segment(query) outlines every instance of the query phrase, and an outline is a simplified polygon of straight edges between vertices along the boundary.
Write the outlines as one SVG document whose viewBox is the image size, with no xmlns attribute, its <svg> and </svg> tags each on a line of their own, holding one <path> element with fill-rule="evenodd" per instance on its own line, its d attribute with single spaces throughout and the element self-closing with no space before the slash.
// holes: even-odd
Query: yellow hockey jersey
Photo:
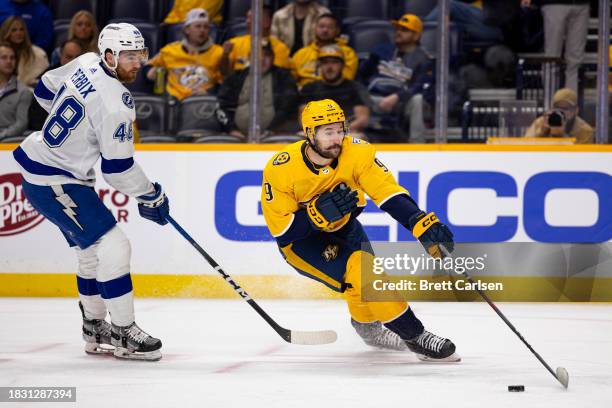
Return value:
<svg viewBox="0 0 612 408">
<path fill-rule="evenodd" d="M 399 194 L 408 194 L 407 190 L 400 186 L 385 165 L 375 157 L 376 149 L 365 141 L 348 136 L 343 139 L 341 155 L 329 165 L 318 169 L 308 158 L 305 153 L 306 141 L 297 142 L 288 146 L 283 151 L 276 154 L 270 159 L 264 169 L 261 201 L 264 218 L 271 233 L 276 238 L 280 237 L 288 231 L 293 221 L 295 212 L 306 207 L 307 203 L 322 193 L 331 190 L 341 183 L 345 183 L 349 188 L 358 192 L 358 207 L 366 207 L 365 194 L 369 196 L 379 207 L 390 198 Z M 350 213 L 343 218 L 329 225 L 326 231 L 333 232 L 344 226 L 349 221 Z"/>
<path fill-rule="evenodd" d="M 167 82 L 166 89 L 169 94 L 181 100 L 195 93 L 201 93 L 223 81 L 220 69 L 220 63 L 223 52 L 222 46 L 214 44 L 208 48 L 205 52 L 197 54 L 188 54 L 179 40 L 164 46 L 160 51 L 149 63 L 155 67 L 164 67 L 167 71 Z"/>
<path fill-rule="evenodd" d="M 229 58 L 232 70 L 236 71 L 246 69 L 250 63 L 251 37 L 250 33 L 242 36 L 235 37 L 227 40 L 235 45 L 229 55 Z M 268 36 L 274 55 L 274 60 L 273 64 L 278 67 L 286 69 L 291 69 L 290 55 L 290 49 L 279 39 L 273 36 Z"/>
</svg>

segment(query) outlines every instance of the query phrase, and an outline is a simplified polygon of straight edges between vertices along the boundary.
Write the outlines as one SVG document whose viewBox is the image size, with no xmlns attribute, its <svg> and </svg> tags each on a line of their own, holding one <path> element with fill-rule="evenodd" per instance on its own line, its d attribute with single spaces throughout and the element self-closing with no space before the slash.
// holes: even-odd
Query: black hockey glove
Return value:
<svg viewBox="0 0 612 408">
<path fill-rule="evenodd" d="M 443 258 L 447 255 L 439 248 L 442 246 L 451 254 L 454 248 L 453 234 L 447 226 L 439 221 L 436 215 L 432 211 L 428 214 L 422 211 L 420 211 L 409 218 L 409 227 L 414 235 L 421 243 L 429 254 L 435 258 Z"/>
<path fill-rule="evenodd" d="M 338 188 L 333 191 L 325 192 L 315 199 L 308 203 L 306 210 L 310 221 L 313 226 L 318 229 L 323 230 L 327 228 L 329 224 L 339 220 L 356 209 L 358 201 L 357 192 L 349 189 Z"/>
<path fill-rule="evenodd" d="M 155 222 L 161 225 L 167 224 L 166 216 L 169 214 L 169 200 L 163 191 L 161 185 L 158 183 L 154 183 L 155 191 L 149 195 L 144 195 L 137 197 L 139 214 L 144 218 Z"/>
</svg>

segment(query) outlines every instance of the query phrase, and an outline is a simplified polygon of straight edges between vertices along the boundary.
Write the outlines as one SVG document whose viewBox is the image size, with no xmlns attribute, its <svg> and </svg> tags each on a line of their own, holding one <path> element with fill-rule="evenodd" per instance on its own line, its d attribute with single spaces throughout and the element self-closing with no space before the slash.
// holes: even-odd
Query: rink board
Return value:
<svg viewBox="0 0 612 408">
<path fill-rule="evenodd" d="M 453 228 L 458 241 L 476 242 L 567 242 L 580 241 L 595 235 L 609 242 L 612 237 L 612 146 L 491 146 L 451 145 L 403 146 L 381 145 L 378 156 L 421 206 L 434 211 Z M 283 150 L 277 145 L 212 146 L 200 145 L 140 145 L 136 158 L 150 178 L 161 183 L 170 198 L 173 216 L 212 256 L 254 296 L 268 298 L 326 298 L 335 296 L 323 287 L 297 275 L 282 259 L 264 224 L 260 203 L 261 170 L 275 151 Z M 14 180 L 18 169 L 11 156 L 12 145 L 0 146 L 0 296 L 72 296 L 76 293 L 74 280 L 75 256 L 54 226 L 37 215 L 22 198 L 19 182 Z M 132 267 L 136 291 L 139 296 L 232 297 L 234 293 L 171 226 L 161 227 L 140 218 L 134 200 L 114 190 L 99 178 L 96 189 L 130 239 L 132 248 Z M 493 276 L 488 278 L 507 282 L 509 289 L 498 295 L 507 300 L 547 300 L 612 301 L 612 274 L 568 279 L 552 271 L 550 276 Z M 370 205 L 360 217 L 372 241 L 412 241 L 412 237 L 390 217 Z"/>
</svg>

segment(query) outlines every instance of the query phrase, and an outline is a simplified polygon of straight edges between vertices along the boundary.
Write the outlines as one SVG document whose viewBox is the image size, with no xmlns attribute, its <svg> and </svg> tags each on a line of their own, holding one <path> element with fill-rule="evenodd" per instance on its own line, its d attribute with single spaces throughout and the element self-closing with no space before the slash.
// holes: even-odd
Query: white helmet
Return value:
<svg viewBox="0 0 612 408">
<path fill-rule="evenodd" d="M 148 59 L 148 50 L 141 32 L 134 25 L 127 23 L 111 23 L 104 27 L 100 33 L 98 41 L 98 46 L 101 58 L 104 63 L 111 71 L 115 72 L 118 63 L 120 51 L 142 51 L 142 56 L 145 60 Z M 109 50 L 113 53 L 115 63 L 114 66 L 109 66 L 105 59 L 105 53 Z"/>
</svg>

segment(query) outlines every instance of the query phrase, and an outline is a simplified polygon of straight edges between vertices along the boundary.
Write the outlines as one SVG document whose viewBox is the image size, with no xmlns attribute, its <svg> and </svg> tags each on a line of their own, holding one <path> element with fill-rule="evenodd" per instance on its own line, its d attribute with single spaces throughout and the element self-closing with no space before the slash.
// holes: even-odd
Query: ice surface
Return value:
<svg viewBox="0 0 612 408">
<path fill-rule="evenodd" d="M 458 364 L 421 363 L 410 353 L 375 351 L 365 346 L 351 328 L 345 304 L 339 301 L 260 301 L 261 306 L 286 328 L 310 330 L 333 329 L 340 335 L 335 345 L 301 346 L 287 344 L 241 300 L 136 299 L 137 321 L 143 329 L 162 339 L 164 358 L 158 363 L 125 361 L 84 355 L 80 331 L 80 316 L 75 299 L 47 299 L 1 298 L 0 303 L 0 386 L 76 386 L 78 407 L 310 407 L 318 408 L 329 407 L 425 408 L 436 407 L 612 407 L 612 304 L 500 304 L 501 308 L 524 336 L 552 367 L 564 366 L 570 374 L 570 388 L 565 391 L 485 303 L 414 303 L 413 308 L 429 330 L 453 339 L 464 361 Z M 69 403 L 19 403 L 16 407 L 75 406 Z M 506 387 L 512 384 L 525 384 L 525 393 L 509 393 Z"/>
</svg>

